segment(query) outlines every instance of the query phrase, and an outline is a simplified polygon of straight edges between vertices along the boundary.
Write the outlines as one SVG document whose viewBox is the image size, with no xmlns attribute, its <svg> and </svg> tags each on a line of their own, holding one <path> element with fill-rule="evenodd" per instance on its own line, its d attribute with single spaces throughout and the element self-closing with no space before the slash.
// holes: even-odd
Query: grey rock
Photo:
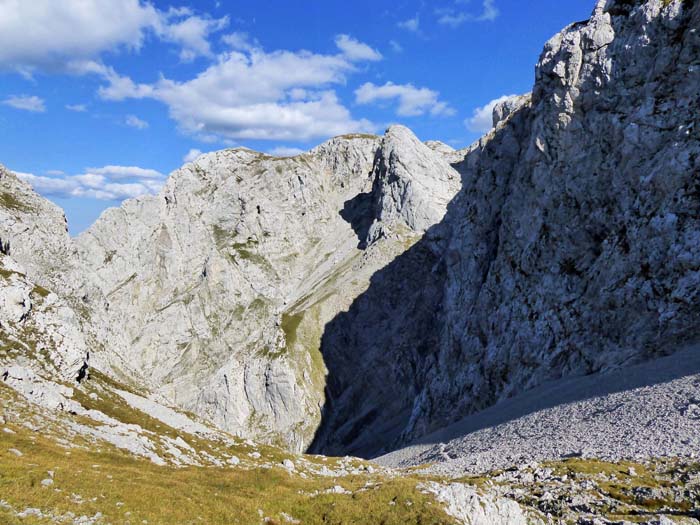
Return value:
<svg viewBox="0 0 700 525">
<path fill-rule="evenodd" d="M 447 485 L 432 483 L 422 485 L 423 489 L 435 495 L 438 500 L 445 505 L 446 513 L 466 525 L 534 525 L 544 522 L 534 517 L 530 516 L 514 501 L 503 498 L 480 494 L 473 488 L 466 485 L 456 483 Z"/>
<path fill-rule="evenodd" d="M 629 2 L 600 2 L 590 20 L 571 25 L 547 43 L 539 61 L 531 101 L 525 103 L 471 149 L 456 166 L 463 184 L 440 223 L 429 229 L 422 240 L 372 277 L 372 285 L 347 312 L 326 326 L 324 355 L 346 352 L 365 357 L 362 365 L 330 363 L 331 391 L 336 401 L 316 451 L 349 451 L 370 456 L 422 437 L 470 414 L 554 380 L 602 373 L 672 354 L 695 342 L 699 303 L 694 299 L 700 286 L 698 200 L 693 190 L 700 156 L 700 129 L 697 124 L 700 83 L 694 73 L 700 51 L 700 7 L 697 3 L 661 1 Z M 385 385 L 386 378 L 399 378 L 400 390 Z M 382 304 L 389 295 L 391 307 Z M 566 453 L 581 447 L 575 443 Z"/>
</svg>

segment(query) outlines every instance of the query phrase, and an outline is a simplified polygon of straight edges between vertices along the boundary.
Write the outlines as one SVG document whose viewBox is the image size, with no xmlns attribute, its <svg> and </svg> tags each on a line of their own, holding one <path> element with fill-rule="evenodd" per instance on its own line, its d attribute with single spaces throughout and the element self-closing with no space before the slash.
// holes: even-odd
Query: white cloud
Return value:
<svg viewBox="0 0 700 525">
<path fill-rule="evenodd" d="M 382 59 L 382 55 L 377 51 L 366 44 L 359 41 L 348 35 L 340 34 L 335 39 L 336 46 L 340 49 L 344 56 L 346 57 L 351 61 L 378 61 Z"/>
<path fill-rule="evenodd" d="M 470 131 L 480 133 L 486 133 L 493 128 L 493 111 L 496 105 L 515 96 L 513 95 L 506 95 L 491 101 L 484 106 L 476 108 L 473 112 L 473 116 L 465 120 L 465 125 Z"/>
<path fill-rule="evenodd" d="M 292 147 L 280 146 L 269 150 L 270 155 L 281 157 L 292 157 L 300 155 L 306 152 L 301 149 Z"/>
<path fill-rule="evenodd" d="M 451 10 L 446 11 L 439 11 L 438 14 L 439 14 L 438 23 L 443 25 L 447 25 L 451 27 L 455 28 L 459 26 L 469 20 L 473 19 L 472 15 L 462 12 L 456 13 Z"/>
<path fill-rule="evenodd" d="M 420 26 L 420 21 L 418 13 L 415 17 L 398 23 L 397 26 L 402 29 L 413 32 L 419 32 Z"/>
<path fill-rule="evenodd" d="M 300 141 L 339 134 L 374 130 L 374 126 L 366 120 L 354 120 L 330 86 L 345 83 L 347 75 L 355 71 L 361 42 L 354 41 L 351 45 L 355 54 L 352 60 L 344 53 L 332 55 L 317 54 L 306 51 L 293 52 L 284 50 L 267 52 L 257 46 L 246 50 L 233 50 L 219 55 L 217 61 L 189 81 L 178 81 L 162 78 L 154 84 L 136 84 L 129 78 L 120 76 L 110 70 L 104 75 L 109 84 L 99 90 L 100 97 L 111 100 L 138 99 L 148 98 L 157 100 L 168 106 L 170 115 L 179 125 L 182 130 L 203 140 L 233 139 L 290 140 Z M 363 56 L 370 58 L 364 49 Z"/>
<path fill-rule="evenodd" d="M 71 105 L 69 104 L 64 107 L 67 109 L 74 112 L 86 112 L 88 107 L 84 104 L 79 104 Z"/>
<path fill-rule="evenodd" d="M 158 24 L 159 14 L 151 4 L 143 4 L 138 0 L 36 0 L 3 0 L 0 4 L 0 67 L 30 73 L 36 69 L 57 70 L 67 69 L 67 64 L 75 60 L 84 60 L 94 58 L 104 51 L 122 47 L 134 50 L 141 47 L 147 28 Z"/>
<path fill-rule="evenodd" d="M 16 96 L 13 95 L 2 101 L 2 104 L 21 110 L 33 112 L 46 112 L 45 102 L 42 98 L 35 96 L 24 96 L 26 95 Z"/>
<path fill-rule="evenodd" d="M 224 35 L 221 39 L 224 44 L 228 45 L 231 49 L 249 51 L 261 46 L 257 42 L 252 40 L 248 34 L 243 32 L 236 32 Z"/>
<path fill-rule="evenodd" d="M 195 16 L 187 9 L 176 10 L 172 9 L 161 18 L 161 22 L 156 28 L 156 32 L 163 40 L 177 44 L 181 46 L 180 57 L 182 61 L 189 62 L 200 56 L 209 57 L 213 56 L 208 38 L 211 34 L 222 30 L 228 25 L 229 21 L 228 17 L 217 19 L 206 17 Z"/>
<path fill-rule="evenodd" d="M 145 0 L 1 0 L 0 5 L 0 69 L 11 70 L 30 76 L 37 70 L 78 74 L 84 74 L 100 66 L 99 59 L 104 52 L 121 50 L 139 51 L 148 35 L 153 35 L 162 40 L 180 46 L 180 57 L 187 61 L 199 55 L 210 56 L 211 52 L 207 39 L 211 33 L 222 29 L 228 22 L 228 18 L 216 19 L 194 15 L 189 9 L 172 9 L 162 12 Z"/>
<path fill-rule="evenodd" d="M 425 88 L 418 88 L 410 84 L 401 85 L 388 82 L 382 86 L 378 86 L 369 82 L 363 85 L 355 91 L 357 104 L 368 104 L 383 101 L 398 100 L 397 114 L 401 116 L 418 116 L 428 113 L 434 116 L 449 116 L 455 114 L 455 110 L 446 103 L 439 100 L 439 92 Z"/>
<path fill-rule="evenodd" d="M 188 153 L 183 157 L 183 161 L 187 163 L 192 162 L 198 158 L 203 153 L 201 150 L 192 148 L 194 149 L 190 149 Z"/>
<path fill-rule="evenodd" d="M 134 178 L 141 179 L 162 179 L 166 177 L 163 174 L 153 169 L 148 169 L 132 166 L 109 165 L 101 168 L 88 168 L 87 171 L 91 173 L 102 175 L 114 180 Z"/>
<path fill-rule="evenodd" d="M 142 130 L 149 127 L 149 123 L 141 119 L 134 115 L 128 115 L 125 120 L 125 125 L 138 129 Z"/>
<path fill-rule="evenodd" d="M 145 169 L 136 167 L 108 166 L 101 168 L 89 168 L 85 173 L 71 176 L 55 172 L 58 176 L 38 176 L 28 173 L 16 173 L 19 177 L 29 183 L 38 192 L 44 195 L 65 198 L 76 197 L 118 201 L 145 195 L 152 195 L 158 193 L 164 184 L 165 176 L 154 170 Z"/>
<path fill-rule="evenodd" d="M 495 0 L 484 0 L 483 5 L 483 11 L 479 19 L 483 21 L 493 21 L 498 17 L 500 13 L 498 9 L 495 4 Z"/>
<path fill-rule="evenodd" d="M 451 9 L 437 9 L 435 13 L 439 15 L 438 24 L 446 25 L 455 28 L 469 21 L 493 21 L 501 14 L 495 4 L 495 0 L 483 0 L 482 5 L 482 12 L 478 15 L 472 14 Z"/>
</svg>

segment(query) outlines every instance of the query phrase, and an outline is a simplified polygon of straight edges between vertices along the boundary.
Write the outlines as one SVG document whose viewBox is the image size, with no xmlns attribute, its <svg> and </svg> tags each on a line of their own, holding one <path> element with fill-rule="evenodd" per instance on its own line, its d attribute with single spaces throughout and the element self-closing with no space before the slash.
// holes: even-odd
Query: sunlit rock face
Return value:
<svg viewBox="0 0 700 525">
<path fill-rule="evenodd" d="M 92 228 L 75 240 L 87 289 L 95 291 L 86 299 L 102 338 L 128 367 L 128 373 L 178 405 L 206 417 L 228 431 L 302 450 L 308 447 L 318 427 L 325 398 L 327 364 L 320 345 L 325 326 L 367 286 L 370 276 L 442 218 L 447 204 L 459 187 L 459 175 L 442 157 L 419 142 L 407 128 L 392 127 L 384 137 L 354 135 L 334 139 L 307 153 L 293 158 L 275 158 L 244 149 L 228 150 L 203 156 L 174 173 L 159 196 L 126 202 L 121 208 L 107 211 Z M 388 163 L 393 171 L 397 152 L 424 163 L 418 171 L 401 167 L 397 173 L 383 171 Z"/>
</svg>

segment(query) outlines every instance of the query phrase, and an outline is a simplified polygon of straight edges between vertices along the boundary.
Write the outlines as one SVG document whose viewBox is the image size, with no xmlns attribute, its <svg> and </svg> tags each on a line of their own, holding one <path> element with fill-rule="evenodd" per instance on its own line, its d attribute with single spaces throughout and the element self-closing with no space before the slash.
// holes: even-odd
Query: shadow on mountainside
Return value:
<svg viewBox="0 0 700 525">
<path fill-rule="evenodd" d="M 440 259 L 424 239 L 372 276 L 369 289 L 355 300 L 348 311 L 338 314 L 325 328 L 322 338 L 321 351 L 328 369 L 325 405 L 322 412 L 322 423 L 309 450 L 326 454 L 370 456 L 383 449 L 385 443 L 393 443 L 404 430 L 410 418 L 413 400 L 421 391 L 426 371 L 437 356 L 435 352 L 438 342 L 437 330 L 444 276 Z"/>
<path fill-rule="evenodd" d="M 308 452 L 329 455 L 353 455 L 363 457 L 372 457 L 391 449 L 403 440 L 411 421 L 415 406 L 437 364 L 446 276 L 445 251 L 449 227 L 464 211 L 457 195 L 448 206 L 444 220 L 429 229 L 419 241 L 372 276 L 367 290 L 355 299 L 347 312 L 341 312 L 325 326 L 320 349 L 327 367 L 326 402 L 322 410 L 322 421 Z M 373 194 L 362 194 L 346 203 L 341 215 L 353 228 L 359 239 L 359 248 L 367 249 L 366 237 L 373 220 Z M 492 144 L 500 144 L 503 131 L 498 131 Z M 455 164 L 455 168 L 464 176 L 468 171 Z"/>
<path fill-rule="evenodd" d="M 366 193 L 361 193 L 344 203 L 344 206 L 340 213 L 341 217 L 351 226 L 358 238 L 358 248 L 363 250 L 367 248 L 367 239 L 373 220 L 371 211 L 373 202 L 373 195 L 370 191 Z"/>
</svg>

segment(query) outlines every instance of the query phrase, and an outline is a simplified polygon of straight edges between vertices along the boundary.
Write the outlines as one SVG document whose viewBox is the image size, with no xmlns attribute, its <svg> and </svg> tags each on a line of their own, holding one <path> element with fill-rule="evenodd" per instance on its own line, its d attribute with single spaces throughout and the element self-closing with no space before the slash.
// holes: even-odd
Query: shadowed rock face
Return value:
<svg viewBox="0 0 700 525">
<path fill-rule="evenodd" d="M 590 21 L 571 25 L 547 43 L 538 64 L 533 95 L 506 102 L 493 113 L 497 128 L 472 147 L 458 152 L 438 143 L 423 144 L 405 127 L 391 127 L 384 137 L 354 136 L 336 138 L 301 156 L 282 160 L 240 148 L 209 154 L 173 173 L 160 196 L 134 200 L 105 213 L 89 231 L 73 241 L 66 236 L 63 215 L 7 172 L 0 172 L 0 222 L 0 251 L 20 264 L 32 279 L 62 295 L 95 348 L 90 362 L 113 373 L 127 376 L 180 407 L 191 410 L 233 433 L 302 450 L 371 456 L 406 443 L 484 407 L 552 379 L 593 373 L 670 353 L 698 337 L 700 267 L 700 188 L 698 184 L 700 73 L 700 9 L 697 2 L 600 0 Z M 16 294 L 5 298 L 19 308 Z"/>
</svg>

